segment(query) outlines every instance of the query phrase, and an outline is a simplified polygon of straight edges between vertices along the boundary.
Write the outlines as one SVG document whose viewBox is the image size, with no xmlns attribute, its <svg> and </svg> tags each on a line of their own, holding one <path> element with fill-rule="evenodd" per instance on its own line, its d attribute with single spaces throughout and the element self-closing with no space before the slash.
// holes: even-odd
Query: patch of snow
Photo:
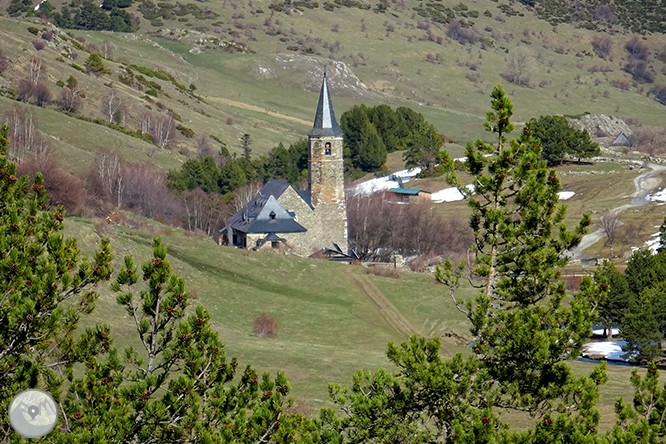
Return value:
<svg viewBox="0 0 666 444">
<path fill-rule="evenodd" d="M 42 3 L 43 3 L 47 0 L 42 0 L 34 7 L 34 11 L 38 11 Z"/>
<path fill-rule="evenodd" d="M 559 191 L 558 194 L 560 200 L 566 200 L 574 196 L 576 193 L 572 191 Z"/>
<path fill-rule="evenodd" d="M 431 200 L 436 203 L 450 202 L 462 200 L 464 197 L 456 187 L 450 187 L 431 194 Z M 468 183 L 467 187 L 470 191 L 474 192 L 474 185 Z"/>
<path fill-rule="evenodd" d="M 403 170 L 397 172 L 392 174 L 393 175 L 401 178 L 401 179 L 413 177 L 421 172 L 421 168 L 419 167 L 415 167 L 415 168 Z"/>
<path fill-rule="evenodd" d="M 357 185 L 354 189 L 354 194 L 370 194 L 374 192 L 386 190 L 393 188 L 400 188 L 400 183 L 396 180 L 391 180 L 398 178 L 404 183 L 408 182 L 414 176 L 421 172 L 421 168 L 415 168 L 403 170 L 382 177 L 368 180 Z"/>
<path fill-rule="evenodd" d="M 647 197 L 648 200 L 656 202 L 660 202 L 657 204 L 661 205 L 666 204 L 666 188 L 654 194 Z"/>
<path fill-rule="evenodd" d="M 590 342 L 583 345 L 583 354 L 588 355 L 603 355 L 607 359 L 612 360 L 629 361 L 621 357 L 626 352 L 622 351 L 622 346 L 626 345 L 626 341 L 605 341 L 603 342 Z"/>
<path fill-rule="evenodd" d="M 604 334 L 604 329 L 602 328 L 598 328 L 600 329 L 593 329 L 593 335 L 597 335 L 599 336 Z M 619 333 L 619 329 L 617 328 L 613 328 L 612 330 L 612 334 L 614 335 L 618 335 Z"/>
<path fill-rule="evenodd" d="M 400 187 L 399 182 L 389 180 L 389 176 L 377 178 L 366 181 L 359 184 L 354 188 L 354 194 L 370 194 L 374 192 L 385 190 L 392 188 L 396 188 Z"/>
<path fill-rule="evenodd" d="M 652 253 L 652 254 L 656 254 L 659 247 L 660 242 L 659 238 L 660 234 L 659 232 L 652 235 L 652 239 L 646 241 L 644 246 L 649 249 Z M 630 249 L 634 252 L 640 249 L 640 247 L 634 246 Z"/>
</svg>

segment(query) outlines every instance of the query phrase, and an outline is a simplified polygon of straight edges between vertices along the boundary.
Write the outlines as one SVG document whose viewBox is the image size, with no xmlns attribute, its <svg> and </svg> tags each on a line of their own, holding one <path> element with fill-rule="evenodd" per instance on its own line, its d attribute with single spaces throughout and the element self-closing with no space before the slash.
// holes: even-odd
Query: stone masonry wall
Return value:
<svg viewBox="0 0 666 444">
<path fill-rule="evenodd" d="M 326 247 L 332 248 L 335 242 L 345 254 L 347 250 L 347 223 L 344 184 L 343 139 L 336 137 L 327 137 L 315 138 L 311 137 L 309 155 L 309 180 L 312 204 L 315 209 L 315 223 L 311 228 L 317 231 L 313 233 L 313 240 L 319 248 Z M 331 155 L 325 155 L 325 146 L 327 142 L 331 142 Z"/>
</svg>

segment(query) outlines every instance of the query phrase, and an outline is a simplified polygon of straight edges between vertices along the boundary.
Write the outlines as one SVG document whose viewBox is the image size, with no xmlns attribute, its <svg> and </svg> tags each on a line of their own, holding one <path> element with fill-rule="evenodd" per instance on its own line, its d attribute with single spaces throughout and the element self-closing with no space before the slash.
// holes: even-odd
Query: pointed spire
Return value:
<svg viewBox="0 0 666 444">
<path fill-rule="evenodd" d="M 308 133 L 309 136 L 322 137 L 343 137 L 343 131 L 338 127 L 331 102 L 330 96 L 327 83 L 326 73 L 325 71 L 323 80 L 317 109 L 313 127 Z"/>
</svg>

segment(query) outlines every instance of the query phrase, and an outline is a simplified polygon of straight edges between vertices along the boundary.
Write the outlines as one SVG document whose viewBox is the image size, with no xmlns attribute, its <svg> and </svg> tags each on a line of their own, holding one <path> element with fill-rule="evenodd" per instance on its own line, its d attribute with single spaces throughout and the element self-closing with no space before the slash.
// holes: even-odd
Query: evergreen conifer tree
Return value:
<svg viewBox="0 0 666 444">
<path fill-rule="evenodd" d="M 360 136 L 360 140 L 358 148 L 358 167 L 364 171 L 376 171 L 386 162 L 387 156 L 386 148 L 374 125 L 370 121 L 366 119 L 361 126 Z"/>
<path fill-rule="evenodd" d="M 474 193 L 454 173 L 452 160 L 446 152 L 441 157 L 450 183 L 454 184 L 468 201 L 472 211 L 470 222 L 475 234 L 475 273 L 482 279 L 479 296 L 467 302 L 457 299 L 456 292 L 466 266 L 463 261 L 455 268 L 449 259 L 438 271 L 438 279 L 446 284 L 458 308 L 466 314 L 472 325 L 474 356 L 464 360 L 459 354 L 449 360 L 441 358 L 439 340 L 412 339 L 400 346 L 389 344 L 388 357 L 398 369 L 394 375 L 358 373 L 350 390 L 330 384 L 330 396 L 348 416 L 339 420 L 331 410 L 323 410 L 324 423 L 348 440 L 372 442 L 468 442 L 473 443 L 521 442 L 525 443 L 596 442 L 599 416 L 595 404 L 599 396 L 599 386 L 607 380 L 605 365 L 597 366 L 589 376 L 576 377 L 565 361 L 577 357 L 584 342 L 590 335 L 596 307 L 602 298 L 604 287 L 584 278 L 579 292 L 567 296 L 558 268 L 566 264 L 566 251 L 579 243 L 590 222 L 589 214 L 584 216 L 573 232 L 563 224 L 566 208 L 558 203 L 559 179 L 541 158 L 540 142 L 532 137 L 529 124 L 520 136 L 507 144 L 506 135 L 513 130 L 511 102 L 499 85 L 492 92 L 492 107 L 484 126 L 498 137 L 496 145 L 478 141 L 468 144 L 465 167 L 473 177 Z M 535 420 L 535 427 L 522 432 L 510 432 L 494 410 L 499 407 L 528 412 Z"/>
<path fill-rule="evenodd" d="M 634 297 L 629 288 L 625 275 L 617 271 L 615 265 L 609 261 L 604 261 L 601 267 L 596 270 L 594 277 L 595 281 L 608 286 L 608 292 L 606 298 L 599 308 L 599 322 L 608 332 L 607 337 L 612 339 L 612 329 L 620 325 Z"/>
<path fill-rule="evenodd" d="M 84 66 L 91 72 L 98 76 L 103 74 L 107 74 L 112 73 L 105 64 L 100 54 L 93 52 L 89 56 L 86 60 Z"/>
<path fill-rule="evenodd" d="M 43 211 L 47 198 L 42 176 L 38 172 L 33 183 L 26 177 L 16 177 L 16 166 L 7 160 L 5 154 L 8 148 L 8 126 L 0 128 L 0 407 L 2 439 L 17 442 L 20 438 L 11 428 L 6 420 L 10 401 L 17 392 L 30 388 L 37 388 L 48 391 L 55 399 L 60 399 L 60 388 L 63 378 L 58 368 L 70 373 L 74 365 L 106 352 L 109 347 L 109 327 L 102 325 L 85 329 L 82 333 L 76 331 L 80 315 L 93 311 L 97 295 L 95 291 L 96 284 L 110 278 L 112 257 L 108 239 L 103 239 L 99 249 L 92 259 L 82 257 L 75 239 L 63 237 L 64 208 L 59 207 L 54 211 Z"/>
<path fill-rule="evenodd" d="M 305 434 L 311 440 L 310 423 L 283 417 L 291 387 L 284 374 L 279 372 L 273 380 L 267 372 L 260 376 L 248 365 L 240 374 L 237 359 L 226 359 L 223 345 L 210 325 L 210 316 L 203 306 L 198 306 L 191 315 L 186 315 L 189 299 L 183 279 L 173 273 L 161 241 L 158 237 L 154 243 L 153 259 L 143 264 L 139 273 L 130 255 L 125 257 L 124 264 L 111 288 L 119 294 L 117 301 L 134 321 L 141 346 L 138 351 L 129 346 L 123 353 L 112 348 L 107 359 L 90 359 L 84 376 L 76 378 L 70 371 L 68 377 L 72 382 L 63 407 L 66 433 L 56 440 L 62 444 L 77 444 L 83 442 L 127 443 L 146 444 L 168 442 L 193 443 L 224 443 L 285 442 Z"/>
<path fill-rule="evenodd" d="M 589 278 L 584 278 L 580 291 L 571 295 L 567 303 L 562 302 L 566 294 L 559 269 L 567 263 L 566 251 L 578 244 L 590 223 L 589 214 L 584 214 L 576 229 L 570 232 L 563 223 L 567 206 L 558 204 L 559 179 L 541 158 L 541 147 L 538 139 L 533 138 L 529 123 L 518 138 L 506 143 L 506 135 L 514 129 L 511 120 L 513 104 L 498 85 L 492 92 L 492 111 L 487 114 L 485 128 L 497 135 L 497 144 L 487 144 L 479 140 L 467 145 L 465 167 L 474 177 L 473 192 L 458 179 L 453 168 L 453 162 L 445 152 L 441 161 L 448 171 L 448 179 L 465 196 L 472 211 L 470 223 L 475 235 L 475 272 L 485 280 L 481 292 L 472 302 L 455 302 L 472 323 L 472 333 L 477 338 L 473 347 L 478 359 L 482 360 L 499 387 L 498 404 L 535 413 L 549 411 L 562 393 L 581 388 L 585 378 L 575 378 L 565 361 L 578 356 L 584 342 L 591 335 L 591 327 L 601 295 L 599 287 L 594 285 Z M 439 277 L 445 283 L 455 286 L 460 275 L 449 262 Z"/>
</svg>

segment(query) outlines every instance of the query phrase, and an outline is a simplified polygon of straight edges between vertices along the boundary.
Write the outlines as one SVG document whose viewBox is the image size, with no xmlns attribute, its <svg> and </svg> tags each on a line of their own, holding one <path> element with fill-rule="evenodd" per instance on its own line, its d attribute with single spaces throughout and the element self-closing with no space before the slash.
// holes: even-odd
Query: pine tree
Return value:
<svg viewBox="0 0 666 444">
<path fill-rule="evenodd" d="M 386 148 L 376 129 L 369 120 L 365 120 L 361 127 L 359 144 L 358 149 L 358 160 L 357 167 L 364 171 L 376 171 L 386 162 L 387 154 Z"/>
<path fill-rule="evenodd" d="M 625 311 L 621 325 L 622 335 L 626 342 L 622 349 L 627 353 L 623 357 L 637 362 L 644 361 L 650 361 L 663 355 L 661 344 L 665 337 L 666 327 L 666 283 L 660 282 L 646 288 L 636 297 L 632 301 L 629 308 Z"/>
<path fill-rule="evenodd" d="M 467 146 L 466 170 L 473 176 L 474 194 L 455 176 L 452 159 L 445 152 L 441 159 L 450 182 L 458 187 L 472 209 L 470 222 L 475 234 L 475 274 L 482 278 L 479 296 L 466 303 L 455 295 L 466 266 L 462 261 L 455 270 L 449 259 L 437 274 L 438 279 L 447 285 L 457 307 L 466 314 L 472 325 L 474 355 L 467 359 L 457 354 L 453 359 L 441 359 L 439 341 L 414 338 L 398 347 L 389 343 L 388 357 L 399 370 L 389 376 L 379 371 L 372 375 L 357 373 L 350 391 L 335 385 L 328 386 L 331 397 L 348 416 L 339 420 L 330 409 L 323 412 L 324 424 L 347 438 L 373 442 L 472 442 L 476 443 L 519 442 L 559 443 L 564 442 L 595 442 L 600 412 L 594 407 L 599 395 L 599 386 L 607 381 L 605 365 L 597 366 L 589 376 L 575 377 L 565 360 L 576 358 L 585 340 L 589 338 L 597 304 L 602 300 L 604 287 L 583 279 L 580 292 L 567 295 L 558 268 L 567 263 L 564 251 L 578 245 L 591 220 L 586 213 L 575 230 L 570 232 L 563 223 L 566 207 L 558 204 L 559 180 L 553 170 L 547 171 L 538 140 L 532 139 L 529 124 L 518 138 L 507 143 L 506 135 L 513 130 L 511 102 L 499 85 L 492 92 L 492 109 L 484 126 L 496 135 L 497 144 L 486 144 L 479 140 Z M 498 406 L 530 413 L 536 420 L 535 427 L 522 432 L 509 432 L 495 411 Z"/>
<path fill-rule="evenodd" d="M 70 373 L 77 363 L 87 361 L 109 349 L 109 327 L 102 325 L 85 329 L 82 333 L 76 331 L 80 315 L 93 311 L 97 297 L 95 285 L 110 278 L 112 257 L 108 239 L 103 239 L 100 248 L 92 259 L 81 257 L 76 240 L 63 237 L 64 208 L 59 207 L 54 211 L 43 211 L 47 198 L 42 175 L 37 173 L 33 184 L 28 177 L 16 178 L 16 166 L 7 160 L 5 154 L 8 148 L 8 128 L 5 124 L 0 131 L 0 414 L 5 418 L 0 425 L 3 437 L 17 443 L 20 438 L 6 421 L 10 401 L 17 392 L 30 388 L 38 388 L 48 391 L 56 399 L 60 399 L 60 386 L 63 380 L 62 374 L 56 370 L 61 368 Z"/>
<path fill-rule="evenodd" d="M 666 250 L 666 217 L 664 217 L 664 220 L 660 226 L 659 231 L 659 245 L 657 249 L 658 253 L 662 251 Z"/>
<path fill-rule="evenodd" d="M 614 264 L 609 261 L 604 261 L 601 267 L 596 270 L 594 276 L 595 282 L 605 285 L 607 285 L 608 290 L 606 298 L 599 308 L 599 323 L 608 331 L 607 338 L 612 339 L 612 329 L 620 324 L 634 297 L 629 288 L 626 278 L 622 273 L 618 272 Z"/>
<path fill-rule="evenodd" d="M 246 160 L 250 161 L 251 155 L 251 145 L 252 141 L 250 135 L 246 133 L 240 139 L 243 152 L 243 156 Z"/>
<path fill-rule="evenodd" d="M 465 167 L 473 177 L 474 193 L 459 180 L 447 152 L 442 157 L 442 163 L 447 169 L 448 179 L 465 196 L 472 211 L 470 223 L 475 235 L 475 271 L 484 281 L 483 287 L 476 299 L 465 304 L 456 299 L 456 303 L 472 323 L 472 332 L 476 339 L 473 348 L 478 359 L 482 360 L 501 391 L 498 404 L 536 413 L 549 411 L 561 393 L 585 383 L 573 376 L 565 360 L 577 357 L 585 340 L 589 338 L 600 291 L 588 278 L 584 279 L 580 291 L 571 295 L 567 303 L 562 302 L 566 294 L 559 269 L 568 262 L 565 252 L 578 244 L 590 223 L 589 214 L 585 214 L 573 232 L 563 224 L 567 206 L 558 204 L 559 179 L 554 170 L 548 170 L 546 162 L 542 160 L 539 140 L 532 137 L 530 123 L 524 128 L 519 138 L 506 143 L 506 135 L 514 129 L 511 120 L 513 105 L 499 85 L 491 93 L 493 111 L 488 113 L 485 128 L 497 135 L 497 144 L 487 144 L 479 140 L 467 145 Z M 455 287 L 455 276 L 459 276 L 448 262 L 445 272 L 440 272 L 440 280 Z"/>
<path fill-rule="evenodd" d="M 100 54 L 93 52 L 86 60 L 84 66 L 91 72 L 98 76 L 111 73 L 111 72 L 105 64 Z"/>
<path fill-rule="evenodd" d="M 424 120 L 411 128 L 411 134 L 407 144 L 407 150 L 402 157 L 407 167 L 419 167 L 430 172 L 439 161 L 440 151 L 443 144 L 443 138 L 438 133 L 433 125 Z"/>
<path fill-rule="evenodd" d="M 141 346 L 138 351 L 129 346 L 123 353 L 112 348 L 107 359 L 90 359 L 84 376 L 76 377 L 70 372 L 71 384 L 63 408 L 67 433 L 57 439 L 58 444 L 89 442 L 152 444 L 166 442 L 197 443 L 225 443 L 286 442 L 295 438 L 312 440 L 313 424 L 285 415 L 291 385 L 281 371 L 273 380 L 267 372 L 260 376 L 248 365 L 241 373 L 236 358 L 227 359 L 217 333 L 211 329 L 210 316 L 203 306 L 199 306 L 189 315 L 185 315 L 190 299 L 183 279 L 174 274 L 161 241 L 158 237 L 154 242 L 153 259 L 144 263 L 140 273 L 130 255 L 125 257 L 124 264 L 111 288 L 119 294 L 117 301 L 134 321 Z"/>
</svg>

